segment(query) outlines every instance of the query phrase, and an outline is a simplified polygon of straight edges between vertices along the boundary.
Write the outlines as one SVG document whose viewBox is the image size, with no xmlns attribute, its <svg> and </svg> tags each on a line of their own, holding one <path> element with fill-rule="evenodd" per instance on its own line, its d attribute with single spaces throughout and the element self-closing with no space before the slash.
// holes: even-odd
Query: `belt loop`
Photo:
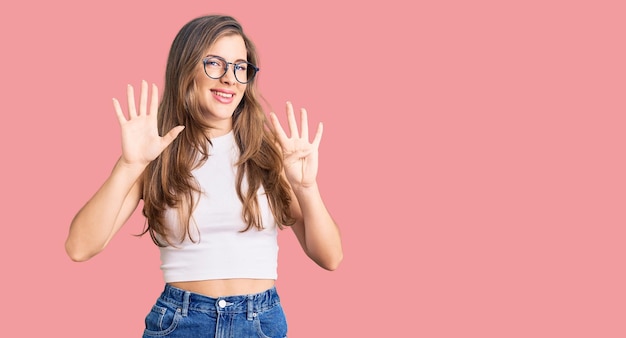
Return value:
<svg viewBox="0 0 626 338">
<path fill-rule="evenodd" d="M 188 315 L 189 302 L 191 293 L 189 291 L 185 291 L 183 297 L 183 301 L 182 316 L 185 317 Z"/>
<path fill-rule="evenodd" d="M 253 320 L 253 313 L 254 309 L 253 300 L 253 295 L 248 295 L 247 298 L 247 320 Z"/>
</svg>

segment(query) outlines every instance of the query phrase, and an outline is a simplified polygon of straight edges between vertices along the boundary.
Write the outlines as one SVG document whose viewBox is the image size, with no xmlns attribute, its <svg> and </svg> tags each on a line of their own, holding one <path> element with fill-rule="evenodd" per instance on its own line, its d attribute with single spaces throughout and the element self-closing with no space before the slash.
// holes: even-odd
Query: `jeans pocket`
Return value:
<svg viewBox="0 0 626 338">
<path fill-rule="evenodd" d="M 287 321 L 283 310 L 279 303 L 266 311 L 258 313 L 254 320 L 254 324 L 259 338 L 283 338 L 287 336 Z"/>
<path fill-rule="evenodd" d="M 144 337 L 160 337 L 168 335 L 174 331 L 181 317 L 180 309 L 174 309 L 164 306 L 160 306 L 157 302 L 153 307 L 145 319 L 145 324 Z"/>
</svg>

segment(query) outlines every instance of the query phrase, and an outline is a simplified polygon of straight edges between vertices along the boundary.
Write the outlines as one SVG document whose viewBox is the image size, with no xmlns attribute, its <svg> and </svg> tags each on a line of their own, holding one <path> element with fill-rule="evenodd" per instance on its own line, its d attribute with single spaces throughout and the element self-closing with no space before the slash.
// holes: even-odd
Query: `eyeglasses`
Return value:
<svg viewBox="0 0 626 338">
<path fill-rule="evenodd" d="M 241 83 L 245 84 L 251 81 L 260 69 L 252 64 L 244 61 L 236 62 L 237 63 L 227 62 L 224 58 L 217 56 L 208 56 L 202 60 L 204 67 L 205 74 L 210 78 L 215 79 L 220 79 L 228 72 L 229 65 L 233 64 L 233 70 L 236 80 Z"/>
</svg>

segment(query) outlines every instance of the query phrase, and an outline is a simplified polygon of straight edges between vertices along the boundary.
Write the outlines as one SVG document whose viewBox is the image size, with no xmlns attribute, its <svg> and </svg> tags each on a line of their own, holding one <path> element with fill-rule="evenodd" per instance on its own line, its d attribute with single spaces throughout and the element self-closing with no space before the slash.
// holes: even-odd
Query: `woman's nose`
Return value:
<svg viewBox="0 0 626 338">
<path fill-rule="evenodd" d="M 235 75 L 232 67 L 235 67 L 231 65 L 229 68 L 228 66 L 225 73 L 220 79 L 222 83 L 231 85 L 235 83 L 236 81 Z"/>
</svg>

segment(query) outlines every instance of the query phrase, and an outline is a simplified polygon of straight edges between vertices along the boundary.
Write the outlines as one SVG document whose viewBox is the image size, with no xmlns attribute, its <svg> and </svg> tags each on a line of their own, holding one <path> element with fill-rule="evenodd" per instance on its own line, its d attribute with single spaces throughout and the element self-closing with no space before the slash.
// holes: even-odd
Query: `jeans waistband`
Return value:
<svg viewBox="0 0 626 338">
<path fill-rule="evenodd" d="M 275 286 L 265 291 L 258 293 L 245 295 L 227 296 L 215 298 L 180 289 L 167 284 L 166 285 L 160 297 L 162 301 L 170 303 L 180 308 L 184 317 L 186 316 L 189 309 L 200 311 L 215 311 L 221 313 L 247 313 L 248 319 L 252 319 L 259 312 L 265 311 L 280 303 L 280 300 Z"/>
</svg>

